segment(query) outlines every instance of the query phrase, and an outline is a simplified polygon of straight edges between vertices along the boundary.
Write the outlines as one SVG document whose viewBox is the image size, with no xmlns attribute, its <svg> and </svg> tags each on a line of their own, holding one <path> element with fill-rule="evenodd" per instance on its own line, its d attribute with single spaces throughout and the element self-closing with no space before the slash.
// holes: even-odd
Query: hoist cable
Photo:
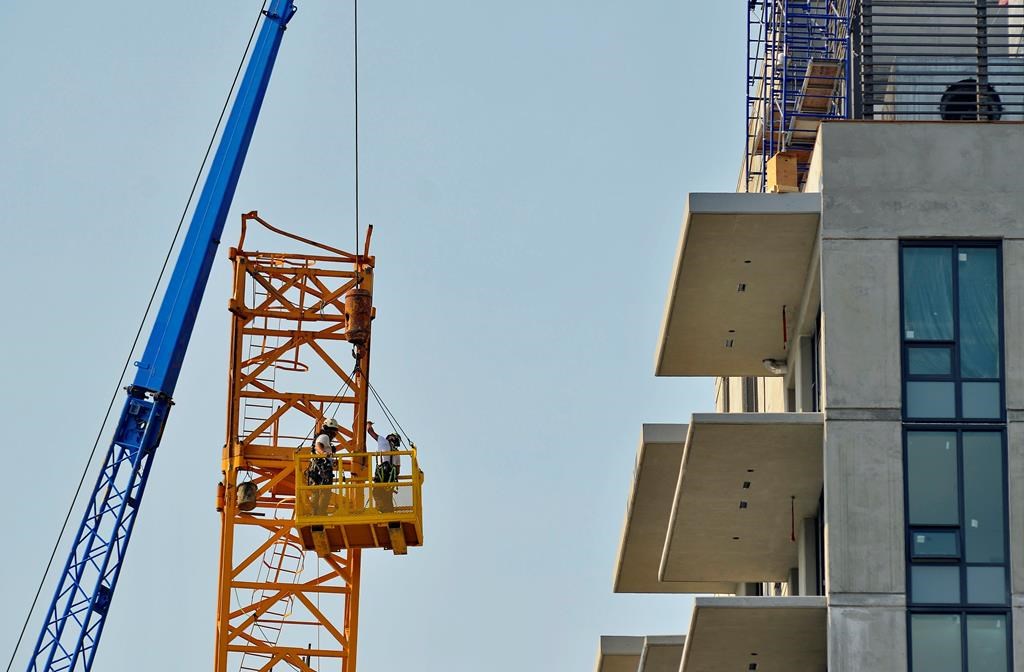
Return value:
<svg viewBox="0 0 1024 672">
<path fill-rule="evenodd" d="M 368 381 L 367 383 L 368 387 L 387 417 L 392 426 L 398 429 L 405 438 L 411 447 L 412 442 L 408 435 L 373 386 Z"/>
<path fill-rule="evenodd" d="M 358 255 L 360 248 L 360 193 L 359 174 L 360 170 L 359 155 L 359 63 L 358 34 L 358 0 L 353 0 L 353 51 L 354 91 L 353 95 L 354 101 L 354 200 L 355 222 L 355 250 Z"/>
<path fill-rule="evenodd" d="M 198 186 L 237 84 L 266 6 L 265 0 L 254 24 L 243 54 L 197 173 L 177 226 L 159 272 L 128 354 L 110 400 L 83 471 L 52 550 L 6 668 L 6 672 L 10 672 L 46 580 L 67 529 L 68 524 L 96 455 L 99 444 L 105 434 L 108 421 L 115 403 L 121 392 L 121 387 L 155 299 Z"/>
<path fill-rule="evenodd" d="M 376 390 L 371 387 L 370 389 L 378 403 L 384 412 L 393 429 L 396 429 L 402 433 L 406 438 L 407 442 L 411 442 L 409 438 L 393 413 Z"/>
<path fill-rule="evenodd" d="M 340 405 L 340 400 L 344 394 L 344 393 L 348 391 L 350 385 L 347 381 L 339 389 L 332 399 L 324 409 L 324 415 L 325 417 L 330 415 L 329 409 L 336 405 Z M 295 452 L 299 452 L 312 437 L 317 428 L 318 427 L 314 426 L 296 449 Z M 355 368 L 354 370 L 352 375 L 355 375 Z"/>
</svg>

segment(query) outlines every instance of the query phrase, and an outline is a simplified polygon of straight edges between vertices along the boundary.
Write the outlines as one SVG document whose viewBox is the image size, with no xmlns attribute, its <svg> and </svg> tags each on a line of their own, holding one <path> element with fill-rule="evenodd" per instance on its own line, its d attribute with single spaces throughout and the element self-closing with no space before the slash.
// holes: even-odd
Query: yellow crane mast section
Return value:
<svg viewBox="0 0 1024 672">
<path fill-rule="evenodd" d="M 381 548 L 400 554 L 422 543 L 421 472 L 414 447 L 382 454 L 366 447 L 366 430 L 374 258 L 369 253 L 371 231 L 367 232 L 363 252 L 350 253 L 276 229 L 253 212 L 243 216 L 240 244 L 229 252 L 234 269 L 227 433 L 223 457 L 223 479 L 218 488 L 217 507 L 222 516 L 215 672 L 267 672 L 274 669 L 355 671 L 362 548 Z M 311 253 L 271 253 L 245 250 L 246 228 L 254 223 L 273 236 L 314 249 Z M 313 438 L 327 419 L 338 422 L 334 455 L 320 458 L 312 452 Z M 386 456 L 396 456 L 404 471 L 395 482 L 375 482 L 375 465 Z M 308 472 L 314 459 L 328 460 L 330 479 L 312 479 Z"/>
</svg>

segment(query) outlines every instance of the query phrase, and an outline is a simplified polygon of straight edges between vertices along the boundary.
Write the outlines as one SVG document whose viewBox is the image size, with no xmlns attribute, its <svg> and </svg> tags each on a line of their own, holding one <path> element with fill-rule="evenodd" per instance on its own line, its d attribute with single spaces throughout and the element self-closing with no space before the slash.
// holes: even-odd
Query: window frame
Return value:
<svg viewBox="0 0 1024 672">
<path fill-rule="evenodd" d="M 937 424 L 907 423 L 902 427 L 903 492 L 905 543 L 905 564 L 906 614 L 908 670 L 913 672 L 913 640 L 912 619 L 914 615 L 960 615 L 961 670 L 966 670 L 968 650 L 967 631 L 967 619 L 971 616 L 1003 616 L 1006 623 L 1007 661 L 1013 670 L 1013 624 L 1010 555 L 1009 523 L 1008 439 L 1005 426 L 994 425 L 982 426 L 953 423 Z M 966 534 L 963 433 L 999 433 L 1001 441 L 1003 536 L 1004 563 L 968 563 L 966 559 Z M 959 525 L 912 525 L 909 520 L 909 511 L 908 434 L 916 431 L 948 431 L 956 434 L 957 468 L 957 492 Z M 961 603 L 939 603 L 915 604 L 913 597 L 912 570 L 914 566 L 950 566 L 959 568 L 959 588 Z M 988 603 L 968 604 L 967 571 L 969 567 L 998 567 L 1003 569 L 1006 602 L 1002 604 Z M 913 558 L 912 535 L 915 530 L 956 531 L 959 557 Z"/>
<path fill-rule="evenodd" d="M 1006 620 L 1006 658 L 1008 665 L 1008 671 L 1013 672 L 1013 621 L 1011 611 L 1008 607 L 1005 611 L 988 609 L 973 610 L 953 609 L 924 609 L 912 610 L 908 609 L 906 613 L 907 651 L 908 672 L 914 672 L 913 649 L 913 615 L 957 615 L 961 617 L 960 628 L 960 670 L 967 670 L 968 643 L 967 634 L 967 626 L 968 618 L 972 616 L 1003 616 Z"/>
<path fill-rule="evenodd" d="M 903 491 L 906 582 L 906 590 L 908 610 L 922 609 L 931 613 L 962 611 L 968 606 L 970 614 L 974 608 L 988 609 L 1010 608 L 1012 597 L 1010 569 L 1010 560 L 1008 484 L 1008 444 L 1006 430 L 1002 427 L 987 427 L 929 424 L 925 425 L 905 425 L 902 429 Z M 968 562 L 966 558 L 966 533 L 963 438 L 965 432 L 999 434 L 1001 446 L 1002 490 L 1001 494 L 1004 532 L 1003 537 L 1003 563 Z M 914 524 L 909 521 L 910 499 L 908 464 L 908 434 L 922 431 L 932 432 L 941 431 L 956 433 L 957 483 L 957 507 L 959 522 L 956 526 L 945 524 Z M 915 604 L 912 592 L 912 566 L 956 566 L 960 568 L 959 574 L 961 602 L 945 604 Z M 967 602 L 967 571 L 968 567 L 999 567 L 1004 569 L 1004 584 L 1007 596 L 1005 604 L 983 603 L 971 604 Z M 959 557 L 914 557 L 911 538 L 914 531 L 956 531 Z"/>
<path fill-rule="evenodd" d="M 972 616 L 1001 616 L 1006 626 L 1004 636 L 1008 668 L 1013 670 L 1013 621 L 1010 542 L 1008 446 L 1006 400 L 1005 308 L 1002 241 L 998 240 L 965 241 L 946 239 L 923 240 L 907 239 L 899 241 L 899 317 L 901 368 L 901 433 L 903 468 L 904 539 L 907 648 L 908 670 L 913 671 L 913 618 L 919 615 L 957 615 L 960 619 L 960 670 L 966 670 L 969 653 L 968 622 Z M 964 433 L 997 432 L 1000 437 L 1002 477 L 1001 484 L 1003 563 L 967 563 L 967 528 L 964 459 Z M 998 365 L 998 378 L 963 377 L 961 371 L 960 250 L 993 249 L 995 253 Z M 912 525 L 910 521 L 908 442 L 908 434 L 915 431 L 950 432 L 956 435 L 957 491 L 958 525 Z M 906 335 L 904 261 L 906 248 L 946 247 L 952 256 L 951 279 L 953 326 L 952 340 L 907 340 Z M 960 600 L 957 604 L 915 604 L 913 598 L 912 570 L 921 566 L 958 567 Z M 954 384 L 954 418 L 908 417 L 908 382 L 947 381 Z M 968 570 L 975 567 L 1000 567 L 1003 571 L 1005 602 L 998 604 L 968 602 Z M 990 418 L 968 418 L 963 415 L 963 384 L 972 382 L 998 383 L 999 389 L 999 416 Z M 909 374 L 909 349 L 921 347 L 949 348 L 951 375 L 927 374 Z M 955 531 L 958 556 L 914 556 L 912 535 L 917 531 Z"/>
<path fill-rule="evenodd" d="M 1004 309 L 1003 262 L 1002 245 L 1000 240 L 965 241 L 944 239 L 934 240 L 900 239 L 898 264 L 899 286 L 899 321 L 901 364 L 901 415 L 904 422 L 971 423 L 1006 423 Z M 995 251 L 996 272 L 997 314 L 999 369 L 997 378 L 965 377 L 961 375 L 960 292 L 959 251 L 972 249 L 991 249 Z M 904 264 L 905 251 L 909 248 L 948 248 L 952 256 L 952 306 L 953 340 L 907 340 L 905 322 L 906 318 Z M 954 387 L 954 415 L 950 417 L 908 416 L 908 386 L 909 382 L 952 382 Z M 999 416 L 990 418 L 969 418 L 963 416 L 963 383 L 999 383 Z M 911 374 L 909 368 L 909 349 L 923 347 L 950 348 L 952 370 L 950 375 L 926 374 Z"/>
</svg>

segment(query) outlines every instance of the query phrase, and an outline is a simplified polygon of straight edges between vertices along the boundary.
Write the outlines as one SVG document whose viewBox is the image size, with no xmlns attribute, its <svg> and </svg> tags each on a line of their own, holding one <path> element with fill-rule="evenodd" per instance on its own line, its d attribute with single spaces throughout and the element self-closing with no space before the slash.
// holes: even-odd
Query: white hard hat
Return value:
<svg viewBox="0 0 1024 672">
<path fill-rule="evenodd" d="M 334 430 L 340 429 L 340 425 L 334 418 L 330 418 L 325 421 L 323 425 L 324 429 L 336 429 Z"/>
</svg>

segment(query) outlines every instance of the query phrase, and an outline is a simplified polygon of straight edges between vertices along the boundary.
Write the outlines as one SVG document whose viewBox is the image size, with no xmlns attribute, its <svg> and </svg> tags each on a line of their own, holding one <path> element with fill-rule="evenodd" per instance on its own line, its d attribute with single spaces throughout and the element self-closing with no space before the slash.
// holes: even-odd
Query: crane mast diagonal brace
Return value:
<svg viewBox="0 0 1024 672">
<path fill-rule="evenodd" d="M 272 0 L 262 25 L 167 288 L 132 386 L 127 387 L 127 397 L 90 501 L 66 561 L 28 667 L 28 672 L 89 671 L 92 665 L 152 463 L 172 402 L 172 397 L 237 183 L 285 30 L 296 9 L 292 0 Z"/>
</svg>

